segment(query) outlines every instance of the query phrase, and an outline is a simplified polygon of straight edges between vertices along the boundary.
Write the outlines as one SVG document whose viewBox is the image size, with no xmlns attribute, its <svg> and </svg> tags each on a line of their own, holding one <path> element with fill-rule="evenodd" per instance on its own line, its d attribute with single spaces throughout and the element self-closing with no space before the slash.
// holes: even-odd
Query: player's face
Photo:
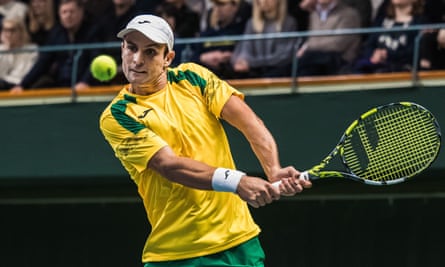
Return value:
<svg viewBox="0 0 445 267">
<path fill-rule="evenodd" d="M 122 46 L 122 69 L 128 81 L 135 86 L 146 84 L 152 84 L 154 85 L 160 83 L 162 79 L 165 79 L 165 71 L 170 62 L 171 53 L 175 53 L 169 52 L 166 56 L 165 53 L 166 45 L 156 43 L 146 37 L 138 31 L 133 31 L 125 36 Z"/>
</svg>

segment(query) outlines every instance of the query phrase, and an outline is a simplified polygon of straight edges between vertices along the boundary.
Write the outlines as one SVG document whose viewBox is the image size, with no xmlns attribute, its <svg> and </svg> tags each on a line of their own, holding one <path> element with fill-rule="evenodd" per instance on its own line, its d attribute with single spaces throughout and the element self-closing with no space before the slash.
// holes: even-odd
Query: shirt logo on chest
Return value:
<svg viewBox="0 0 445 267">
<path fill-rule="evenodd" d="M 137 117 L 141 119 L 144 118 L 145 118 L 148 113 L 152 110 L 154 110 L 150 108 L 150 109 L 145 110 L 142 114 Z"/>
</svg>

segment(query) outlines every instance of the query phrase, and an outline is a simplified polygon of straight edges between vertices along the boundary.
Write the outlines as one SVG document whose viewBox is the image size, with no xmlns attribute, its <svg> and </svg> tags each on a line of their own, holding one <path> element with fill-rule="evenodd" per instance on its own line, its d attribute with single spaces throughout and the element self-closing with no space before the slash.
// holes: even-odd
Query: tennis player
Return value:
<svg viewBox="0 0 445 267">
<path fill-rule="evenodd" d="M 132 19 L 118 35 L 123 41 L 121 46 L 123 71 L 129 82 L 102 113 L 100 120 L 101 131 L 136 184 L 151 226 L 151 232 L 144 247 L 142 258 L 145 267 L 160 266 L 263 266 L 264 254 L 258 239 L 260 229 L 251 216 L 248 206 L 260 207 L 279 199 L 281 194 L 295 194 L 311 186 L 311 182 L 298 179 L 300 173 L 293 166 L 281 168 L 275 141 L 270 132 L 243 100 L 244 95 L 205 68 L 193 63 L 182 64 L 175 68 L 168 68 L 175 55 L 173 48 L 174 37 L 171 29 L 165 20 L 151 15 L 141 15 Z M 261 164 L 268 179 L 254 177 L 236 169 L 221 121 L 221 118 L 241 131 L 247 139 Z M 277 188 L 270 183 L 279 180 L 283 183 Z"/>
</svg>

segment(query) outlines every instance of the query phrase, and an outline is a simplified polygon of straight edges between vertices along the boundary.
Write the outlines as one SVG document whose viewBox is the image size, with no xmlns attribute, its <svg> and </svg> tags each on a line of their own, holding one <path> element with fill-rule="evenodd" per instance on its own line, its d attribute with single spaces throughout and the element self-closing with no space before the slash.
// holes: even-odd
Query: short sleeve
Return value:
<svg viewBox="0 0 445 267">
<path fill-rule="evenodd" d="M 239 91 L 230 85 L 225 81 L 221 79 L 214 74 L 210 72 L 208 73 L 206 87 L 204 93 L 205 98 L 210 111 L 214 114 L 219 118 L 222 110 L 224 106 L 231 96 L 234 95 L 244 99 L 244 94 Z"/>
<path fill-rule="evenodd" d="M 137 172 L 141 172 L 145 170 L 149 161 L 157 151 L 159 151 L 162 147 L 167 146 L 166 142 L 152 131 L 145 127 L 141 127 L 141 129 L 135 133 L 128 130 L 120 124 L 115 118 L 110 115 L 102 116 L 100 123 L 101 130 L 105 138 L 109 143 L 114 151 L 116 156 L 126 168 L 130 167 L 135 168 Z"/>
</svg>

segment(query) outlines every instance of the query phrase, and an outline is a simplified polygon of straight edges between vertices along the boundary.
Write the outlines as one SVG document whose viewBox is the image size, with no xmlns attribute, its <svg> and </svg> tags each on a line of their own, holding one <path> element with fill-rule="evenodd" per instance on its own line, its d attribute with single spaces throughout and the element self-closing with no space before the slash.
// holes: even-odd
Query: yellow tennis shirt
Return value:
<svg viewBox="0 0 445 267">
<path fill-rule="evenodd" d="M 226 134 L 219 120 L 220 114 L 224 105 L 233 94 L 243 99 L 244 95 L 201 66 L 191 63 L 168 69 L 168 84 L 164 89 L 147 96 L 130 94 L 127 87 L 123 88 L 102 114 L 100 120 L 100 128 L 115 153 L 138 187 L 152 229 L 144 247 L 142 261 L 146 262 L 175 260 L 196 257 L 216 253 L 238 245 L 258 235 L 260 230 L 253 220 L 246 204 L 237 194 L 193 189 L 170 181 L 147 167 L 147 163 L 158 150 L 165 146 L 170 146 L 178 156 L 189 157 L 216 167 L 235 168 Z"/>
</svg>

